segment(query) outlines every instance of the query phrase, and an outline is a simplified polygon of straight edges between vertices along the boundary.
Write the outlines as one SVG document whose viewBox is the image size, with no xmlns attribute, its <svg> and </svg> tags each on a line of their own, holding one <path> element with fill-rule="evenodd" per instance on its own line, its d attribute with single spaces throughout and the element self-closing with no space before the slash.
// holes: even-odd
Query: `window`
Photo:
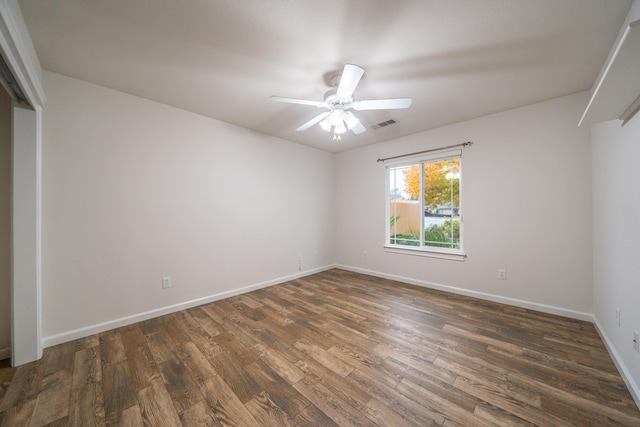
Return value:
<svg viewBox="0 0 640 427">
<path fill-rule="evenodd" d="M 387 166 L 387 240 L 386 249 L 393 251 L 435 256 L 454 259 L 464 259 L 462 248 L 461 194 L 461 150 L 456 150 L 443 153 L 431 153 L 430 157 L 411 158 Z"/>
</svg>

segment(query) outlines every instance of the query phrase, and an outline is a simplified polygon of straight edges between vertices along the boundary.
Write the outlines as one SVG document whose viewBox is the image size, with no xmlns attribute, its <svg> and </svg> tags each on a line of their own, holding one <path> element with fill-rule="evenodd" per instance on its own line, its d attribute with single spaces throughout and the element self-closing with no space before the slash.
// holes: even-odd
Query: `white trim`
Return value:
<svg viewBox="0 0 640 427">
<path fill-rule="evenodd" d="M 500 303 L 523 308 L 580 320 L 591 322 L 593 321 L 593 314 L 559 307 L 512 298 L 450 286 L 422 280 L 364 269 L 344 265 L 336 264 L 335 267 L 349 271 L 392 280 L 423 287 L 476 298 Z"/>
<path fill-rule="evenodd" d="M 462 252 L 447 251 L 445 247 L 439 250 L 426 247 L 420 248 L 413 248 L 406 246 L 384 245 L 384 251 L 386 252 L 400 254 L 419 256 L 429 257 L 448 260 L 463 261 L 466 259 L 467 255 Z"/>
<path fill-rule="evenodd" d="M 31 158 L 26 159 L 20 164 L 12 163 L 13 179 L 19 174 L 21 179 L 29 181 L 36 186 L 27 190 L 19 189 L 13 184 L 12 204 L 17 199 L 31 199 L 36 212 L 16 211 L 20 215 L 28 215 L 32 221 L 28 226 L 30 235 L 35 235 L 35 240 L 24 242 L 16 240 L 14 233 L 12 244 L 12 265 L 20 264 L 24 267 L 17 277 L 23 282 L 17 283 L 13 275 L 11 284 L 12 292 L 12 366 L 39 359 L 42 355 L 41 324 L 41 243 L 40 239 L 41 225 L 41 202 L 40 198 L 42 119 L 42 108 L 46 100 L 41 79 L 42 70 L 38 58 L 17 0 L 0 0 L 0 48 L 9 67 L 27 99 L 35 111 L 35 118 L 29 119 L 35 139 L 35 149 L 30 152 Z M 16 142 L 12 136 L 12 145 L 15 149 Z M 16 209 L 12 207 L 15 222 Z M 12 224 L 12 234 L 17 229 Z M 29 323 L 24 324 L 23 319 L 29 319 Z M 16 338 L 16 328 L 21 328 Z"/>
<path fill-rule="evenodd" d="M 613 344 L 598 321 L 597 317 L 594 314 L 592 321 L 594 324 L 597 331 L 604 343 L 614 363 L 626 385 L 631 395 L 640 410 L 640 387 L 635 382 L 631 374 L 627 368 L 624 362 L 617 352 Z"/>
<path fill-rule="evenodd" d="M 637 95 L 627 87 L 630 80 L 635 75 L 637 67 L 629 66 L 635 57 L 636 49 L 631 32 L 640 20 L 640 0 L 635 0 L 628 11 L 622 26 L 603 66 L 591 90 L 591 95 L 587 105 L 579 121 L 578 126 L 591 123 L 617 119 L 619 112 L 628 107 L 623 98 L 615 100 L 626 90 L 630 97 Z M 635 98 L 628 98 L 630 102 Z"/>
<path fill-rule="evenodd" d="M 467 256 L 464 250 L 464 226 L 462 214 L 463 210 L 463 174 L 462 149 L 449 149 L 441 151 L 421 154 L 396 160 L 385 165 L 385 241 L 384 248 L 385 252 L 408 255 L 420 256 L 459 261 L 464 261 Z M 391 213 L 390 209 L 391 203 L 391 183 L 390 170 L 396 168 L 404 166 L 410 166 L 416 163 L 429 163 L 440 160 L 457 159 L 459 160 L 460 171 L 459 182 L 459 203 L 460 216 L 458 217 L 459 223 L 459 242 L 460 248 L 456 249 L 445 248 L 441 248 L 434 246 L 419 246 L 397 245 L 391 244 L 391 229 L 390 225 Z M 420 234 L 420 245 L 423 245 L 425 225 L 425 217 L 421 213 L 420 222 L 420 227 L 422 231 Z M 420 181 L 420 188 L 423 189 L 424 185 L 424 168 L 421 168 Z M 421 196 L 419 211 L 424 212 L 424 201 Z"/>
<path fill-rule="evenodd" d="M 45 348 L 113 329 L 168 314 L 220 300 L 253 291 L 278 284 L 324 271 L 334 268 L 334 264 L 278 278 L 200 298 L 152 310 L 77 329 L 46 337 L 42 340 Z"/>
<path fill-rule="evenodd" d="M 32 106 L 43 106 L 46 101 L 45 94 L 41 82 L 41 67 L 20 8 L 16 0 L 1 0 L 0 5 L 0 48 L 4 53 L 11 71 L 23 90 L 26 97 Z"/>
<path fill-rule="evenodd" d="M 12 263 L 11 291 L 12 311 L 11 321 L 12 351 L 11 362 L 14 367 L 40 359 L 42 355 L 41 324 L 41 239 L 40 232 L 41 210 L 41 184 L 40 180 L 41 142 L 41 108 L 37 106 L 34 110 L 15 106 L 12 109 Z"/>
<path fill-rule="evenodd" d="M 35 259 L 36 293 L 36 309 L 35 313 L 36 321 L 36 327 L 35 336 L 37 340 L 36 355 L 39 360 L 43 354 L 42 327 L 42 135 L 42 128 L 43 110 L 41 105 L 35 105 L 34 108 L 36 114 L 35 119 L 36 144 L 35 163 L 36 182 L 35 195 L 36 200 L 35 204 L 36 212 L 35 230 L 36 234 L 35 251 L 34 255 Z"/>
</svg>

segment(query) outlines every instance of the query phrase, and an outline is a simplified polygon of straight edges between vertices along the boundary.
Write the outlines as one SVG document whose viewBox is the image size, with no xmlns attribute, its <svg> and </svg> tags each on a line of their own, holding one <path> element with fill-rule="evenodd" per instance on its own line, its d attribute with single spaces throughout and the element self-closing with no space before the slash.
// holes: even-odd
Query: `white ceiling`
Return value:
<svg viewBox="0 0 640 427">
<path fill-rule="evenodd" d="M 604 62 L 633 0 L 225 0 L 18 0 L 43 68 L 45 69 L 149 99 L 330 152 L 338 152 L 581 91 L 590 89 Z M 315 107 L 277 103 L 267 99 L 273 95 L 322 101 L 330 80 L 347 62 L 359 65 L 367 70 L 354 95 L 355 100 L 402 97 L 413 97 L 413 105 L 407 110 L 355 112 L 366 127 L 394 117 L 399 123 L 358 135 L 349 132 L 337 143 L 317 125 L 303 133 L 293 130 L 322 111 Z"/>
</svg>

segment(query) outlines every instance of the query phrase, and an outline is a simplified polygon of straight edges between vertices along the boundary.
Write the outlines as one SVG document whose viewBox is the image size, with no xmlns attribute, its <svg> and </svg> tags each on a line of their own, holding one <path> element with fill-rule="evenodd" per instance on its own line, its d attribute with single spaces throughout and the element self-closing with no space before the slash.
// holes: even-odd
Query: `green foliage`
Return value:
<svg viewBox="0 0 640 427">
<path fill-rule="evenodd" d="M 425 245 L 428 246 L 454 248 L 459 248 L 460 234 L 459 221 L 446 220 L 442 225 L 432 225 L 425 230 Z"/>
<path fill-rule="evenodd" d="M 425 230 L 424 241 L 425 246 L 459 249 L 460 235 L 460 225 L 458 220 L 446 220 L 443 224 L 430 226 Z M 391 244 L 410 246 L 420 246 L 420 237 L 418 232 L 409 232 L 411 233 L 391 236 L 390 241 Z"/>
<path fill-rule="evenodd" d="M 420 237 L 418 232 L 411 232 L 408 234 L 398 234 L 390 237 L 390 243 L 392 244 L 408 246 L 420 246 Z"/>
</svg>

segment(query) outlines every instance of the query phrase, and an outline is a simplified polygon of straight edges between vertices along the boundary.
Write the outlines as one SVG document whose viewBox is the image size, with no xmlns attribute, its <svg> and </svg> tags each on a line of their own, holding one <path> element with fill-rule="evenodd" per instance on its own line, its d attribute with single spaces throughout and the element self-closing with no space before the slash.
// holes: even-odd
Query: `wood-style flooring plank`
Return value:
<svg viewBox="0 0 640 427">
<path fill-rule="evenodd" d="M 314 405 L 310 404 L 302 411 L 296 416 L 294 420 L 298 426 L 312 427 L 337 427 L 338 425 L 330 418 L 323 412 Z"/>
<path fill-rule="evenodd" d="M 200 307 L 195 307 L 188 310 L 188 313 L 196 324 L 210 337 L 214 337 L 226 331 L 223 327 L 210 316 Z"/>
<path fill-rule="evenodd" d="M 321 384 L 306 377 L 292 385 L 298 391 L 328 416 L 338 424 L 342 426 L 375 426 L 377 425 L 362 412 L 350 405 L 338 395 L 329 390 Z"/>
<path fill-rule="evenodd" d="M 257 361 L 257 357 L 252 353 L 229 332 L 224 332 L 216 335 L 213 339 L 217 344 L 233 358 L 233 360 L 241 366 L 245 366 Z"/>
<path fill-rule="evenodd" d="M 141 412 L 141 417 L 145 425 L 157 427 L 172 427 L 181 425 L 180 419 L 176 411 L 170 395 L 169 394 L 160 378 L 154 378 L 150 386 L 138 392 L 138 400 Z"/>
<path fill-rule="evenodd" d="M 33 414 L 29 425 L 33 427 L 40 427 L 61 419 L 68 417 L 72 386 L 72 371 L 75 343 L 71 342 L 54 347 L 48 352 L 44 376 L 41 384 L 41 388 L 37 398 Z"/>
<path fill-rule="evenodd" d="M 282 377 L 290 384 L 294 384 L 303 378 L 305 376 L 296 365 L 277 351 L 271 348 L 270 346 L 262 344 L 258 344 L 254 346 L 254 350 L 258 352 L 258 357 L 275 371 L 278 375 Z"/>
<path fill-rule="evenodd" d="M 119 422 L 124 410 L 136 404 L 136 393 L 126 359 L 116 363 L 103 365 L 102 382 L 102 386 L 104 403 L 105 419 L 107 424 L 114 424 Z"/>
<path fill-rule="evenodd" d="M 206 401 L 202 400 L 184 411 L 180 415 L 182 426 L 189 427 L 211 427 L 220 426 L 224 425 L 218 421 L 213 408 L 208 405 Z"/>
<path fill-rule="evenodd" d="M 210 378 L 201 385 L 200 390 L 210 408 L 212 408 L 217 420 L 223 425 L 236 427 L 257 426 L 257 422 L 238 397 L 222 378 L 216 375 Z"/>
<path fill-rule="evenodd" d="M 244 367 L 260 388 L 267 392 L 273 403 L 287 413 L 291 418 L 295 417 L 311 403 L 265 363 L 261 359 Z"/>
<path fill-rule="evenodd" d="M 69 413 L 69 426 L 85 426 L 90 427 L 104 425 L 105 421 L 104 402 L 103 398 L 102 383 L 101 357 L 97 347 L 90 347 L 75 352 L 73 367 L 73 376 L 70 408 Z"/>
<path fill-rule="evenodd" d="M 126 349 L 126 360 L 128 365 L 131 381 L 135 390 L 137 392 L 151 385 L 152 379 L 158 377 L 160 374 L 157 367 L 150 350 L 147 346 L 138 346 Z"/>
<path fill-rule="evenodd" d="M 424 427 L 429 425 L 440 426 L 441 424 L 434 421 L 430 423 L 429 420 L 421 420 L 419 423 L 406 416 L 400 414 L 384 403 L 375 398 L 371 398 L 362 409 L 362 412 L 366 414 L 369 418 L 381 426 L 393 426 L 398 425 L 407 426 Z"/>
<path fill-rule="evenodd" d="M 235 362 L 234 359 L 225 352 L 222 352 L 214 359 L 210 361 L 218 374 L 230 387 L 241 402 L 245 403 L 255 395 L 260 393 L 262 390 L 245 369 Z"/>
<path fill-rule="evenodd" d="M 294 426 L 295 424 L 287 412 L 283 410 L 273 401 L 266 391 L 254 396 L 254 397 L 244 405 L 256 420 L 260 426 L 269 427 L 283 427 Z"/>
<path fill-rule="evenodd" d="M 365 390 L 353 381 L 347 380 L 342 376 L 318 362 L 310 356 L 300 361 L 295 365 L 304 373 L 304 378 L 322 385 L 328 390 L 337 396 L 337 397 L 355 408 L 360 409 L 371 399 L 371 395 Z"/>
<path fill-rule="evenodd" d="M 158 367 L 164 380 L 165 387 L 178 414 L 191 407 L 203 398 L 196 384 L 190 376 L 186 367 L 176 359 L 171 359 L 163 363 Z"/>
<path fill-rule="evenodd" d="M 182 363 L 190 374 L 196 384 L 202 384 L 203 382 L 217 374 L 214 368 L 197 346 L 192 342 L 183 343 L 179 356 Z"/>
<path fill-rule="evenodd" d="M 174 356 L 174 352 L 170 344 L 170 338 L 161 332 L 156 332 L 151 334 L 145 334 L 145 339 L 154 361 L 158 365 L 172 359 Z M 158 329 L 160 329 L 160 325 L 158 325 Z"/>
<path fill-rule="evenodd" d="M 24 365 L 18 368 L 12 378 L 9 388 L 7 389 L 3 398 L 0 402 L 0 415 L 6 411 L 22 403 L 33 400 L 34 405 L 41 388 L 41 384 L 46 364 L 47 355 L 51 350 L 45 349 L 42 359 L 38 361 Z"/>
<path fill-rule="evenodd" d="M 45 349 L 43 359 L 17 368 L 6 375 L 0 396 L 0 427 L 115 426 L 425 426 L 451 427 L 486 426 L 640 426 L 640 413 L 593 324 L 341 270 L 334 269 L 112 330 Z"/>
<path fill-rule="evenodd" d="M 399 392 L 397 388 L 400 385 L 401 377 L 396 378 L 397 382 L 385 382 L 377 381 L 369 375 L 366 371 L 356 370 L 348 377 L 364 389 L 374 398 L 380 402 L 384 402 L 389 408 L 403 417 L 410 421 L 406 423 L 416 423 L 426 425 L 442 425 L 445 419 L 442 413 L 432 408 L 429 401 L 417 402 Z M 386 375 L 391 379 L 388 372 Z M 459 408 L 451 408 L 457 410 Z"/>
<path fill-rule="evenodd" d="M 1 412 L 0 413 L 0 427 L 25 426 L 29 426 L 35 407 L 36 399 L 26 401 L 22 401 Z"/>
<path fill-rule="evenodd" d="M 305 339 L 300 339 L 293 344 L 296 348 L 302 351 L 307 355 L 334 372 L 340 376 L 345 377 L 349 375 L 355 368 L 347 362 L 309 341 Z"/>
<path fill-rule="evenodd" d="M 115 331 L 111 331 L 105 334 L 100 337 L 99 342 L 101 360 L 104 365 L 115 364 L 121 362 L 126 359 L 124 345 L 122 341 L 120 332 Z"/>
<path fill-rule="evenodd" d="M 122 427 L 138 427 L 144 425 L 144 423 L 139 405 L 137 404 L 128 408 L 123 411 L 119 422 L 113 426 Z"/>
</svg>

